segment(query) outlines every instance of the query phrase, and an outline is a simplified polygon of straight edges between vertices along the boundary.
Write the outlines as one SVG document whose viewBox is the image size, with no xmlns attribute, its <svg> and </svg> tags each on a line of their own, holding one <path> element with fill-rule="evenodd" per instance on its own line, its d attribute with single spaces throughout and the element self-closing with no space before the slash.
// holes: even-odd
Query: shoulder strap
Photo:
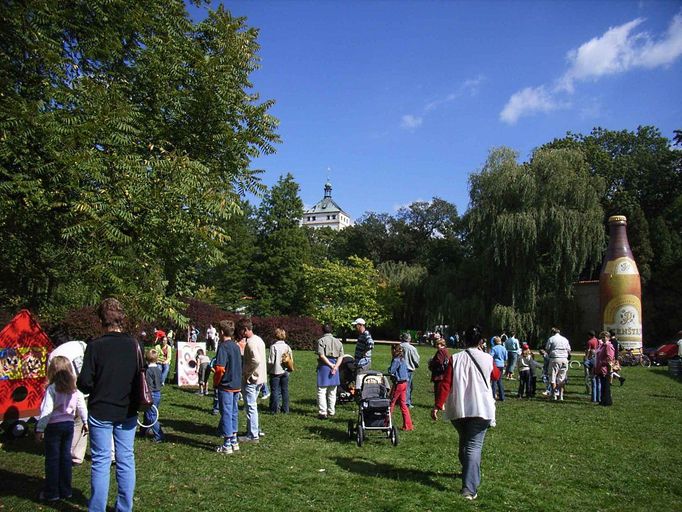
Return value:
<svg viewBox="0 0 682 512">
<path fill-rule="evenodd" d="M 489 388 L 488 380 L 486 379 L 482 370 L 479 364 L 473 356 L 468 349 L 464 350 L 471 359 L 478 370 L 486 385 Z"/>
</svg>

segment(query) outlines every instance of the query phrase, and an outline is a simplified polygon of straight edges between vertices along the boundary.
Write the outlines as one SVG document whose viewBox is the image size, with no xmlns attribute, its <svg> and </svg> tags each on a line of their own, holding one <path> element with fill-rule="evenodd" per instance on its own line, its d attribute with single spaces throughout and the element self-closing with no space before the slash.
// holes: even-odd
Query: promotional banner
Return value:
<svg viewBox="0 0 682 512">
<path fill-rule="evenodd" d="M 178 383 L 179 386 L 198 386 L 198 369 L 196 360 L 197 354 L 197 350 L 201 349 L 206 353 L 206 342 L 178 342 L 177 351 L 177 361 L 178 365 L 177 369 Z"/>
</svg>

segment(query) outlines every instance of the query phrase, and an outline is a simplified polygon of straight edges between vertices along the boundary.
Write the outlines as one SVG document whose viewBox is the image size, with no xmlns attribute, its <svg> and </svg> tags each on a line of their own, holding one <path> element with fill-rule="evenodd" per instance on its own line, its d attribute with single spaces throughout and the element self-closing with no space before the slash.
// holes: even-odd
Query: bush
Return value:
<svg viewBox="0 0 682 512">
<path fill-rule="evenodd" d="M 279 327 L 287 331 L 287 341 L 292 348 L 298 350 L 311 350 L 315 348 L 316 341 L 322 334 L 321 326 L 311 317 L 283 317 L 252 317 L 255 333 L 262 337 L 268 346 L 275 341 L 275 329 Z M 94 307 L 84 307 L 67 313 L 62 321 L 46 327 L 48 334 L 55 340 L 86 340 L 100 336 L 104 333 Z M 188 299 L 185 314 L 200 332 L 199 339 L 204 339 L 206 330 L 210 324 L 217 328 L 220 320 L 229 319 L 237 323 L 243 316 L 223 310 L 217 306 L 194 299 Z M 153 322 L 143 321 L 128 317 L 125 330 L 137 338 L 144 331 L 147 335 L 144 341 L 152 342 L 154 327 L 167 331 L 172 328 L 176 331 L 176 340 L 186 340 L 187 329 L 171 325 L 165 320 Z"/>
<path fill-rule="evenodd" d="M 280 328 L 284 329 L 287 334 L 287 342 L 294 350 L 314 350 L 316 347 L 316 341 L 323 335 L 321 325 L 311 317 L 283 316 L 279 317 L 253 317 L 254 331 L 261 336 L 268 346 L 277 340 L 275 336 L 275 329 Z"/>
</svg>

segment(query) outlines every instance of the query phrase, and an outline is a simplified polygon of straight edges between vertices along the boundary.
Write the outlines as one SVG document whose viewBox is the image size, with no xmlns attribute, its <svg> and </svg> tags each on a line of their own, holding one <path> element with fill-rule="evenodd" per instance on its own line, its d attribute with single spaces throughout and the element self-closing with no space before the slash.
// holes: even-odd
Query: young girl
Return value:
<svg viewBox="0 0 682 512">
<path fill-rule="evenodd" d="M 41 406 L 40 417 L 36 427 L 36 441 L 45 441 L 45 488 L 40 494 L 40 500 L 53 501 L 72 498 L 72 471 L 71 446 L 74 433 L 74 419 L 77 412 L 83 422 L 83 431 L 87 433 L 87 410 L 83 394 L 76 387 L 76 378 L 73 371 L 71 362 L 66 357 L 56 356 L 50 362 L 47 373 L 49 383 Z"/>
<path fill-rule="evenodd" d="M 403 426 L 400 430 L 411 431 L 414 429 L 411 418 L 410 411 L 406 402 L 406 398 L 408 375 L 407 366 L 403 356 L 403 349 L 399 344 L 392 347 L 392 353 L 393 359 L 388 371 L 389 374 L 393 377 L 395 384 L 392 391 L 390 410 L 392 415 L 396 403 L 399 404 L 403 418 Z"/>
<path fill-rule="evenodd" d="M 531 379 L 535 362 L 534 361 L 533 354 L 527 343 L 523 343 L 521 356 L 519 360 L 519 379 L 518 398 L 530 398 L 533 393 Z"/>
<path fill-rule="evenodd" d="M 199 386 L 200 388 L 198 394 L 203 395 L 208 395 L 207 386 L 208 388 L 208 382 L 211 371 L 210 363 L 211 359 L 205 355 L 203 349 L 198 349 L 196 359 L 197 365 L 199 369 L 198 373 L 199 377 Z"/>
</svg>

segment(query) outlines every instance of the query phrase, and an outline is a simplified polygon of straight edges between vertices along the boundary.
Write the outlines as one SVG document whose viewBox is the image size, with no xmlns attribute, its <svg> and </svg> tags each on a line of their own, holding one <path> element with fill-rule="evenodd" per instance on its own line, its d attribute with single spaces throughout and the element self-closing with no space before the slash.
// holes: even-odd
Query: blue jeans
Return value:
<svg viewBox="0 0 682 512">
<path fill-rule="evenodd" d="M 592 392 L 591 401 L 597 403 L 601 401 L 602 386 L 598 376 L 594 375 L 592 377 Z"/>
<path fill-rule="evenodd" d="M 459 459 L 462 466 L 462 492 L 467 493 L 472 495 L 476 494 L 481 482 L 481 477 L 480 468 L 482 448 L 486 432 L 490 424 L 490 420 L 475 417 L 453 420 L 452 422 L 459 435 Z"/>
<path fill-rule="evenodd" d="M 46 499 L 71 497 L 72 493 L 71 483 L 72 479 L 71 445 L 73 437 L 74 421 L 65 421 L 47 425 L 44 432 L 45 452 L 45 482 L 44 495 Z"/>
<path fill-rule="evenodd" d="M 512 374 L 513 374 L 514 370 L 515 370 L 518 358 L 518 353 L 514 352 L 508 352 L 508 357 L 506 369 L 507 373 Z"/>
<path fill-rule="evenodd" d="M 407 390 L 406 393 L 406 403 L 408 406 L 412 406 L 412 402 L 411 397 L 413 385 L 413 373 L 415 372 L 408 370 Z"/>
<path fill-rule="evenodd" d="M 279 413 L 281 404 L 281 410 L 284 414 L 289 412 L 289 401 L 288 384 L 289 374 L 285 371 L 284 373 L 277 375 L 270 375 L 271 392 L 270 399 L 270 413 Z"/>
<path fill-rule="evenodd" d="M 91 415 L 89 419 L 90 437 L 92 465 L 91 470 L 91 496 L 88 508 L 89 512 L 106 512 L 107 508 L 110 474 L 112 433 L 115 447 L 116 471 L 116 478 L 118 485 L 118 492 L 115 507 L 115 512 L 127 512 L 132 511 L 135 486 L 135 471 L 134 444 L 137 421 L 137 417 L 133 416 L 123 421 L 115 422 L 98 420 Z"/>
<path fill-rule="evenodd" d="M 160 412 L 161 391 L 151 391 L 153 403 L 157 410 L 156 413 L 151 408 L 145 412 L 144 416 L 145 422 L 148 425 L 155 421 L 155 422 L 151 428 L 155 440 L 159 441 L 163 441 L 164 437 L 159 420 Z M 145 435 L 147 429 L 142 427 L 141 432 Z"/>
<path fill-rule="evenodd" d="M 218 397 L 219 409 L 221 416 L 218 429 L 220 435 L 224 437 L 226 440 L 235 436 L 238 431 L 238 392 L 235 392 L 218 389 Z"/>
<path fill-rule="evenodd" d="M 159 365 L 161 369 L 161 381 L 164 385 L 166 381 L 170 371 L 170 364 L 166 363 L 161 363 Z"/>
<path fill-rule="evenodd" d="M 270 394 L 270 392 L 267 381 L 266 382 L 262 384 L 260 395 L 263 396 Z"/>
<path fill-rule="evenodd" d="M 492 386 L 491 387 L 494 398 L 497 390 L 499 396 L 499 400 L 504 400 L 505 398 L 503 376 L 501 375 L 499 380 L 495 381 L 491 381 Z M 503 374 L 504 367 L 498 367 Z"/>
<path fill-rule="evenodd" d="M 257 404 L 257 399 L 263 384 L 246 384 L 243 389 L 246 415 L 246 437 L 253 439 L 259 439 L 259 422 Z"/>
</svg>

